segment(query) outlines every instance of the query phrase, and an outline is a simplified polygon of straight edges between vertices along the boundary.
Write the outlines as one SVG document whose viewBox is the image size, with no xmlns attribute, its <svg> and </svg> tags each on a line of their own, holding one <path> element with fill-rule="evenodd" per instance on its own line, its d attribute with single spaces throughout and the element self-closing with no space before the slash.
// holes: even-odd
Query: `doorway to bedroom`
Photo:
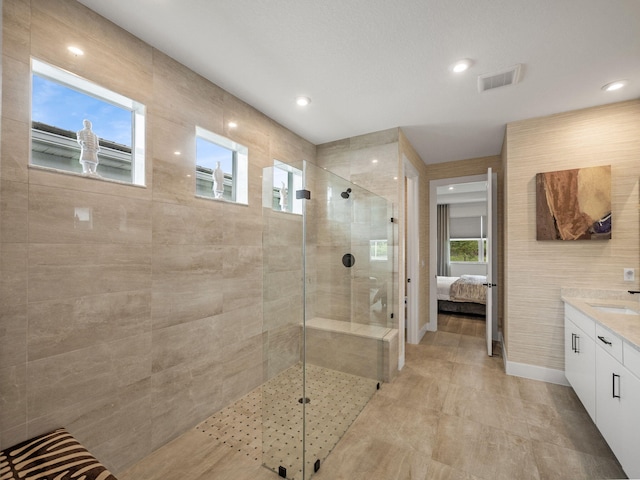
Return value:
<svg viewBox="0 0 640 480">
<path fill-rule="evenodd" d="M 493 342 L 498 340 L 497 321 L 497 231 L 496 224 L 497 214 L 496 175 L 489 169 L 486 175 L 480 175 L 434 180 L 430 182 L 430 295 L 430 317 L 428 330 L 435 331 L 442 327 L 441 322 L 442 314 L 453 315 L 474 315 L 484 320 L 488 355 L 493 355 Z"/>
</svg>

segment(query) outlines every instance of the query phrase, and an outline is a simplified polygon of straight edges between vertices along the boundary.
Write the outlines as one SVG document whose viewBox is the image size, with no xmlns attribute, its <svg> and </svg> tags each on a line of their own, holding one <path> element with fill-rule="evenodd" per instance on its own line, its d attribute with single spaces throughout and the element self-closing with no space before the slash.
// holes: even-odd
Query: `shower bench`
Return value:
<svg viewBox="0 0 640 480">
<path fill-rule="evenodd" d="M 390 382 L 398 372 L 398 330 L 394 328 L 362 324 L 317 317 L 306 321 L 306 360 L 315 365 L 336 370 L 355 375 Z"/>
</svg>

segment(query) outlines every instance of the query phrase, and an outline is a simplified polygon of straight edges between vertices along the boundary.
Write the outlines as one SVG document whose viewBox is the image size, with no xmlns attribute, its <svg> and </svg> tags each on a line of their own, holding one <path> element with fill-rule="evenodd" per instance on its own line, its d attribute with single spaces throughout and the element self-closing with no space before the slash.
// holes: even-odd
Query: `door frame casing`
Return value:
<svg viewBox="0 0 640 480">
<path fill-rule="evenodd" d="M 403 176 L 406 183 L 405 199 L 406 203 L 405 214 L 405 232 L 404 245 L 406 269 L 404 279 L 407 296 L 406 314 L 407 337 L 406 342 L 412 344 L 418 344 L 424 334 L 419 328 L 419 299 L 420 285 L 419 278 L 420 274 L 419 241 L 419 174 L 417 170 L 405 156 L 403 156 Z M 411 279 L 410 284 L 405 281 Z"/>
</svg>

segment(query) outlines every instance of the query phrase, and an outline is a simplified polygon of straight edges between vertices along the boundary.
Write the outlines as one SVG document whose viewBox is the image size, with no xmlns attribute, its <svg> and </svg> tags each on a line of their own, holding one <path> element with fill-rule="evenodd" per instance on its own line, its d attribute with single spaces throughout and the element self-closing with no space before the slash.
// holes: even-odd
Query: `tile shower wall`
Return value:
<svg viewBox="0 0 640 480">
<path fill-rule="evenodd" d="M 264 310 L 263 317 L 264 345 L 264 381 L 272 378 L 301 360 L 301 321 L 304 317 L 303 244 L 303 219 L 301 215 L 280 212 L 265 207 L 264 212 L 264 230 L 263 234 L 264 244 Z M 306 288 L 311 288 L 311 282 Z"/>
<path fill-rule="evenodd" d="M 350 248 L 360 257 L 368 255 L 368 241 L 372 238 L 368 218 L 358 218 L 363 214 L 369 214 L 366 204 L 358 210 L 357 202 L 352 212 L 351 202 L 342 201 L 339 191 L 333 193 L 331 208 L 326 209 L 323 214 L 330 217 L 334 230 L 318 238 L 316 275 L 318 288 L 316 316 L 337 320 L 347 320 L 368 324 L 372 322 L 369 314 L 370 276 L 376 276 L 375 265 L 367 263 L 367 268 L 355 272 L 352 279 L 340 262 L 333 262 L 328 259 L 340 259 L 345 252 L 344 240 L 350 237 Z M 318 146 L 318 165 L 393 203 L 393 216 L 397 216 L 399 187 L 397 178 L 399 169 L 398 128 L 336 141 Z M 384 326 L 397 327 L 396 320 L 388 319 Z M 394 291 L 397 290 L 397 272 L 394 272 Z M 392 254 L 397 258 L 398 252 L 396 247 Z M 362 306 L 367 304 L 367 308 L 353 308 Z M 379 275 L 384 278 L 384 271 Z M 358 269 L 361 264 L 356 261 Z"/>
<path fill-rule="evenodd" d="M 261 172 L 275 158 L 285 161 L 315 160 L 315 147 L 148 45 L 72 0 L 3 0 L 2 102 L 0 183 L 0 449 L 63 424 L 116 473 L 262 383 L 263 377 L 262 242 Z M 30 56 L 66 69 L 147 105 L 146 188 L 124 185 L 29 167 L 30 135 Z M 195 198 L 193 180 L 196 124 L 249 147 L 249 206 L 243 206 Z M 77 206 L 92 211 L 93 229 L 76 229 L 73 212 Z M 65 51 L 69 42 L 81 44 L 87 54 L 79 58 Z M 226 123 L 233 119 L 240 127 L 228 131 Z"/>
</svg>

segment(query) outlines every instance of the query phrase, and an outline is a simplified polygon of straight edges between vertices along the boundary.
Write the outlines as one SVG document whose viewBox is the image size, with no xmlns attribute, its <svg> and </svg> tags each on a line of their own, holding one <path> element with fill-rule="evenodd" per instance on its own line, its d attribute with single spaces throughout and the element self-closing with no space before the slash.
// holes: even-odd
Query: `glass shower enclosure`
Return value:
<svg viewBox="0 0 640 480">
<path fill-rule="evenodd" d="M 291 165 L 277 162 L 263 171 L 263 246 L 264 250 L 263 281 L 263 362 L 265 382 L 262 387 L 262 453 L 264 466 L 291 480 L 307 480 L 317 471 L 345 432 L 380 386 L 389 354 L 386 336 L 396 324 L 393 315 L 393 243 L 392 204 L 385 199 L 308 162 Z"/>
</svg>

